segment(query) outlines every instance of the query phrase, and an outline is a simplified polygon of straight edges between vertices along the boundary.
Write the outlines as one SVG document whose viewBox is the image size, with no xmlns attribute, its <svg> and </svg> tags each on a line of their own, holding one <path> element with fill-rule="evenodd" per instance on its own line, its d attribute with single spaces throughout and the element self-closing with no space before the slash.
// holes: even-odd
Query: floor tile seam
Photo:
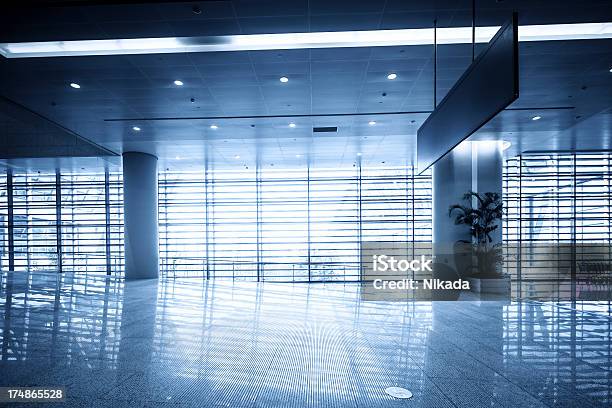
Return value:
<svg viewBox="0 0 612 408">
<path fill-rule="evenodd" d="M 432 376 L 426 374 L 431 381 L 435 384 L 435 379 L 439 379 L 454 380 L 468 381 L 475 384 L 479 389 L 483 391 L 488 391 L 480 385 L 481 381 L 475 379 L 443 378 Z M 528 395 L 536 401 L 549 408 L 554 408 L 554 406 L 547 404 L 539 398 L 530 393 L 518 385 L 513 383 L 513 382 L 504 377 L 507 382 L 519 388 L 523 392 Z M 500 397 L 492 397 L 497 401 L 503 406 L 508 406 L 504 402 Z M 436 386 L 440 387 L 436 383 Z"/>
<path fill-rule="evenodd" d="M 484 365 L 490 369 L 498 375 L 509 383 L 517 387 L 527 394 L 531 396 L 531 397 L 548 406 L 548 405 L 543 402 L 538 396 L 534 395 L 526 389 L 519 384 L 511 380 L 505 375 L 492 367 L 482 360 L 478 358 L 478 354 L 476 356 L 463 348 L 454 343 L 453 344 L 459 349 L 468 355 L 475 360 Z M 427 373 L 424 374 L 430 377 Z M 504 357 L 502 354 L 501 356 L 503 359 Z M 436 330 L 431 330 L 434 331 Z"/>
</svg>

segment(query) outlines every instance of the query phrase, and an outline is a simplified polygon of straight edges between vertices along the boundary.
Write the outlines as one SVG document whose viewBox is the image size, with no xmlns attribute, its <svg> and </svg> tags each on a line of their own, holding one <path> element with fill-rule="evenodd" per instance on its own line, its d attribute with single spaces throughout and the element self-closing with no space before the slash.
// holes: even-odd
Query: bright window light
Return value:
<svg viewBox="0 0 612 408">
<path fill-rule="evenodd" d="M 418 45 L 433 45 L 433 28 L 414 29 L 326 32 L 237 35 L 194 37 L 149 38 L 61 41 L 9 43 L 0 43 L 0 54 L 8 58 L 47 57 L 90 55 L 114 55 L 170 53 L 234 51 L 292 49 L 302 49 Z M 519 26 L 519 42 L 597 39 L 612 39 L 612 23 L 584 23 Z M 437 29 L 437 39 L 439 44 L 462 44 L 471 43 L 472 34 L 471 27 L 443 27 Z M 495 26 L 476 28 L 476 41 L 480 43 L 489 41 L 499 28 Z"/>
</svg>

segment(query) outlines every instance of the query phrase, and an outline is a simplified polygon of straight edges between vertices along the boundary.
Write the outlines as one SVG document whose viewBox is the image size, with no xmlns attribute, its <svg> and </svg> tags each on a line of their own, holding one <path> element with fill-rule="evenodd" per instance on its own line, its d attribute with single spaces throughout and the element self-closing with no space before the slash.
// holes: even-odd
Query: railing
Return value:
<svg viewBox="0 0 612 408">
<path fill-rule="evenodd" d="M 169 278 L 195 277 L 202 278 L 222 278 L 236 280 L 257 280 L 266 281 L 320 281 L 359 280 L 359 262 L 351 263 L 329 261 L 325 262 L 310 262 L 310 269 L 311 273 L 309 277 L 309 264 L 305 262 L 301 263 L 291 262 L 265 262 L 247 261 L 243 259 L 217 258 L 208 260 L 203 257 L 182 257 L 180 258 L 167 258 L 163 259 L 160 270 L 162 277 Z M 279 269 L 286 271 L 286 274 L 270 274 L 270 267 L 274 267 L 275 271 Z M 321 273 L 321 271 L 329 271 L 329 273 Z"/>
</svg>

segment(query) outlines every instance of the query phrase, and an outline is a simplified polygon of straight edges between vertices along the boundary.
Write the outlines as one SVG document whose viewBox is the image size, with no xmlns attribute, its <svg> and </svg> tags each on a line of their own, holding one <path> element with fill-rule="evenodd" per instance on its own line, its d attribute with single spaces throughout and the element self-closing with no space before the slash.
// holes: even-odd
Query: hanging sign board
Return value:
<svg viewBox="0 0 612 408">
<path fill-rule="evenodd" d="M 510 21 L 503 25 L 489 43 L 487 47 L 473 62 L 419 129 L 417 133 L 417 149 L 418 173 L 421 174 L 456 146 L 475 132 L 519 97 L 518 60 L 518 25 L 516 12 Z"/>
</svg>

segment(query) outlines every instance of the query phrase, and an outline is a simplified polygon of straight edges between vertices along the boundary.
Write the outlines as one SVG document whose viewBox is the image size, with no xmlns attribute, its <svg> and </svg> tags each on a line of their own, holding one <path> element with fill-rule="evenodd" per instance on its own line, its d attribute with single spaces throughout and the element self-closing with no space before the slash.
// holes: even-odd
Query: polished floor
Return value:
<svg viewBox="0 0 612 408">
<path fill-rule="evenodd" d="M 578 407 L 609 406 L 612 402 L 612 346 L 610 304 L 561 304 L 526 302 L 421 302 L 401 303 L 360 301 L 356 284 L 301 284 L 216 281 L 205 282 L 193 279 L 127 282 L 102 277 L 44 274 L 0 273 L 0 386 L 66 386 L 68 407 L 413 407 Z M 411 400 L 396 400 L 384 393 L 385 387 L 401 385 L 415 394 Z"/>
</svg>

